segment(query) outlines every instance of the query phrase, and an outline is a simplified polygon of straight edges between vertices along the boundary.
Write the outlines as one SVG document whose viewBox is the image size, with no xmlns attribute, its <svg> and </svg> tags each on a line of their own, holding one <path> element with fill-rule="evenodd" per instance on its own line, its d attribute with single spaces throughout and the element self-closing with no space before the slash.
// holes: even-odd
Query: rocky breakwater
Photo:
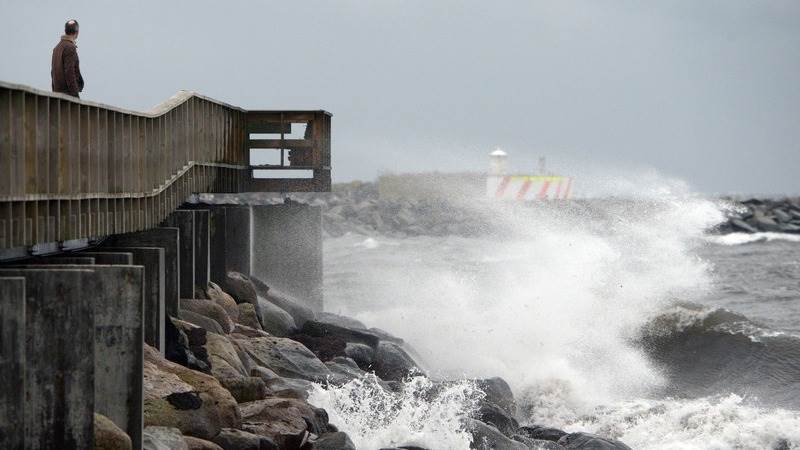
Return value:
<svg viewBox="0 0 800 450">
<path fill-rule="evenodd" d="M 749 233 L 764 232 L 800 233 L 800 197 L 779 199 L 750 199 L 739 202 L 733 202 L 733 206 L 728 213 L 727 221 L 718 228 L 721 233 L 735 232 L 745 232 Z"/>
<path fill-rule="evenodd" d="M 310 392 L 320 386 L 338 386 L 368 377 L 378 380 L 379 389 L 392 393 L 402 393 L 411 377 L 424 376 L 424 372 L 403 340 L 349 318 L 332 314 L 314 312 L 288 297 L 272 291 L 263 283 L 234 272 L 228 274 L 224 289 L 212 283 L 196 299 L 182 300 L 182 312 L 168 322 L 167 345 L 164 358 L 156 349 L 144 346 L 144 448 L 151 450 L 179 449 L 206 450 L 344 450 L 356 448 L 349 436 L 329 420 L 328 412 L 308 402 Z M 473 449 L 628 449 L 624 444 L 606 438 L 583 433 L 566 433 L 556 429 L 533 425 L 520 426 L 516 403 L 510 388 L 501 378 L 473 381 L 482 393 L 477 408 L 463 418 L 463 426 L 471 433 Z M 125 434 L 101 415 L 96 422 L 97 448 L 130 448 L 130 441 Z M 435 381 L 433 389 L 446 387 L 449 381 Z M 386 448 L 402 443 L 391 442 Z"/>
</svg>

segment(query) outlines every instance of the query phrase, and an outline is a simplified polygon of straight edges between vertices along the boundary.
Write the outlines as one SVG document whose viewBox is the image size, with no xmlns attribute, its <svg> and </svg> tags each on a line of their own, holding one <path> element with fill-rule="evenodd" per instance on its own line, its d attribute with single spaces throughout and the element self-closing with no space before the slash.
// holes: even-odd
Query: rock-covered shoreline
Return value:
<svg viewBox="0 0 800 450">
<path fill-rule="evenodd" d="M 748 233 L 765 232 L 800 233 L 800 196 L 781 199 L 761 199 L 753 198 L 742 201 L 732 201 L 732 207 L 727 215 L 727 221 L 720 226 L 718 231 L 723 233 L 734 232 L 744 232 Z"/>
<path fill-rule="evenodd" d="M 402 393 L 411 377 L 425 377 L 425 371 L 402 339 L 376 328 L 369 328 L 357 320 L 329 313 L 315 313 L 294 299 L 271 290 L 264 283 L 235 272 L 229 272 L 224 288 L 213 283 L 197 291 L 194 299 L 183 299 L 181 315 L 167 322 L 165 356 L 146 344 L 144 354 L 144 448 L 150 450 L 178 449 L 183 450 L 344 450 L 357 448 L 348 435 L 329 420 L 328 412 L 309 403 L 309 395 L 316 386 L 339 386 L 357 379 L 373 378 L 386 393 Z M 471 381 L 482 394 L 474 411 L 461 419 L 464 429 L 471 434 L 473 449 L 629 449 L 623 443 L 585 433 L 570 433 L 540 425 L 520 425 L 516 402 L 508 384 L 499 378 Z M 98 415 L 95 421 L 96 449 L 130 449 L 130 439 L 108 419 Z M 421 449 L 399 442 L 385 442 L 384 449 Z M 441 389 L 452 381 L 431 381 L 431 391 Z"/>
</svg>

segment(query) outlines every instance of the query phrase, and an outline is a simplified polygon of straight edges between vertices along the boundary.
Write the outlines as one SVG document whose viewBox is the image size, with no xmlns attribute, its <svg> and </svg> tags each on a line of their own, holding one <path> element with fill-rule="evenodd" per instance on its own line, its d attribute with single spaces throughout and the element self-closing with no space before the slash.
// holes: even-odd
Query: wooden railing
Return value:
<svg viewBox="0 0 800 450">
<path fill-rule="evenodd" d="M 193 193 L 330 191 L 330 114 L 324 111 L 248 111 L 187 91 L 180 92 L 148 113 L 135 112 L 17 85 L 0 82 L 0 249 L 105 236 L 155 227 Z M 280 152 L 280 164 L 251 165 L 251 148 L 267 148 Z M 312 174 L 307 178 L 259 178 L 257 171 L 302 170 Z M 296 123 L 306 125 L 302 138 L 285 139 Z M 250 139 L 250 133 L 277 134 L 276 139 Z"/>
</svg>

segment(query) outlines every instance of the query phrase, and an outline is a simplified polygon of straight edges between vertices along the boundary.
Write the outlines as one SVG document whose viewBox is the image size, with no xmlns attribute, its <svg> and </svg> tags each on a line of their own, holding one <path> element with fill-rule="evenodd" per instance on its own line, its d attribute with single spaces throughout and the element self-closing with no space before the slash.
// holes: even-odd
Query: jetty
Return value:
<svg viewBox="0 0 800 450">
<path fill-rule="evenodd" d="M 0 343 L 0 449 L 92 449 L 94 413 L 108 417 L 130 437 L 134 449 L 141 448 L 143 421 L 143 342 L 164 354 L 166 321 L 181 314 L 181 299 L 192 299 L 211 282 L 223 285 L 229 271 L 249 275 L 258 269 L 259 279 L 306 302 L 313 311 L 322 309 L 322 214 L 320 208 L 294 202 L 271 205 L 239 205 L 187 203 L 195 194 L 325 192 L 331 188 L 331 114 L 323 110 L 293 111 L 247 110 L 183 90 L 149 112 L 137 112 L 0 81 Z"/>
</svg>

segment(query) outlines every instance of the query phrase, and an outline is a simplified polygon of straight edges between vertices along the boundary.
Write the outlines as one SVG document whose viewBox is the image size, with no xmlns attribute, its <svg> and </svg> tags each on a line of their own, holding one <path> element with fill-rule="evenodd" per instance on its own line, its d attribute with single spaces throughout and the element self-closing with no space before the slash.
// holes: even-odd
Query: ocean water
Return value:
<svg viewBox="0 0 800 450">
<path fill-rule="evenodd" d="M 685 194 L 659 195 L 658 200 L 599 201 L 587 210 L 554 205 L 538 208 L 496 208 L 498 230 L 483 237 L 426 237 L 398 238 L 376 235 L 351 234 L 325 241 L 326 310 L 349 315 L 404 338 L 417 352 L 431 378 L 452 380 L 500 376 L 510 383 L 520 405 L 520 421 L 558 427 L 568 431 L 588 431 L 616 438 L 637 449 L 739 449 L 800 448 L 800 241 L 797 236 L 774 234 L 712 236 L 704 231 L 722 219 L 724 204 Z M 411 444 L 437 449 L 468 449 L 460 417 L 471 412 L 478 394 L 466 380 L 434 400 L 420 393 L 426 381 L 418 380 L 399 397 L 388 398 L 380 389 L 368 389 L 363 385 L 316 391 L 311 400 L 329 410 L 333 423 L 350 433 L 359 448 Z"/>
</svg>

